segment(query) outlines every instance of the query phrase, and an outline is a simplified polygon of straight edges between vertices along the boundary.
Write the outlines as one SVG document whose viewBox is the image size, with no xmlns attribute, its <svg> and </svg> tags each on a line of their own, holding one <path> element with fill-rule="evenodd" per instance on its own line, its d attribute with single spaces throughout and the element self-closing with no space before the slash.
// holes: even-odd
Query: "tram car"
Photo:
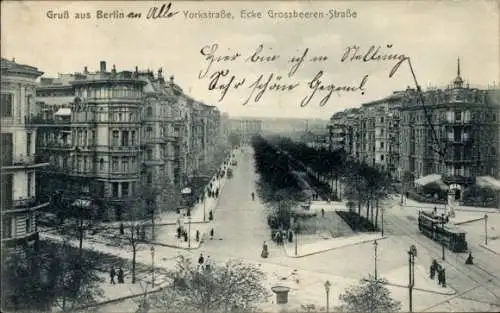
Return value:
<svg viewBox="0 0 500 313">
<path fill-rule="evenodd" d="M 431 239 L 444 245 L 450 250 L 454 252 L 466 252 L 468 249 L 466 238 L 466 233 L 462 230 L 454 226 L 447 224 L 448 220 L 448 216 L 439 216 L 427 212 L 421 211 L 419 212 L 418 223 L 419 231 Z"/>
</svg>

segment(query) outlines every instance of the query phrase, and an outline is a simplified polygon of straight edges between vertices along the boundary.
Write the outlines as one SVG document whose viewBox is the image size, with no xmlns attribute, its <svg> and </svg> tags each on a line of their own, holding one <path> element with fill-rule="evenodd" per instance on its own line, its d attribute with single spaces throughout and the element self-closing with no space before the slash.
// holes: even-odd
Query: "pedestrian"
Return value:
<svg viewBox="0 0 500 313">
<path fill-rule="evenodd" d="M 205 270 L 209 271 L 211 268 L 211 263 L 210 256 L 207 256 L 207 258 L 205 264 Z"/>
<path fill-rule="evenodd" d="M 117 275 L 118 279 L 118 283 L 121 284 L 125 283 L 124 282 L 124 274 L 122 269 L 121 266 L 118 270 L 118 274 Z"/>
<path fill-rule="evenodd" d="M 213 240 L 214 234 L 214 229 L 212 228 L 210 232 L 211 240 Z"/>
<path fill-rule="evenodd" d="M 177 238 L 180 239 L 182 234 L 182 228 L 179 226 L 178 225 L 177 232 Z"/>
<path fill-rule="evenodd" d="M 474 264 L 473 263 L 473 258 L 470 250 L 469 253 L 469 254 L 465 262 L 465 264 L 470 265 Z"/>
<path fill-rule="evenodd" d="M 288 238 L 289 242 L 293 242 L 293 232 L 290 230 L 288 233 Z"/>
<path fill-rule="evenodd" d="M 269 254 L 268 249 L 268 247 L 266 241 L 264 241 L 262 249 L 261 256 L 263 258 L 267 258 Z"/>
<path fill-rule="evenodd" d="M 188 236 L 187 232 L 184 232 L 184 241 L 187 242 L 188 240 Z"/>
<path fill-rule="evenodd" d="M 123 223 L 120 223 L 120 229 L 119 227 L 120 235 L 124 235 L 124 227 Z"/>
<path fill-rule="evenodd" d="M 442 287 L 446 287 L 446 279 L 445 270 L 443 267 L 441 272 L 442 274 Z"/>
<path fill-rule="evenodd" d="M 196 241 L 199 242 L 200 233 L 198 229 L 196 232 Z"/>
<path fill-rule="evenodd" d="M 438 285 L 442 285 L 443 281 L 443 270 L 440 266 L 437 271 L 439 272 L 437 272 L 438 274 Z"/>
<path fill-rule="evenodd" d="M 322 207 L 321 211 L 322 217 L 324 217 L 325 211 Z"/>
<path fill-rule="evenodd" d="M 254 201 L 255 197 L 255 196 L 254 192 L 251 193 L 252 201 Z"/>
<path fill-rule="evenodd" d="M 112 267 L 111 266 L 110 273 L 110 284 L 115 284 L 115 279 L 114 281 L 116 273 L 114 268 Z"/>
<path fill-rule="evenodd" d="M 213 219 L 213 213 L 211 209 L 209 212 L 209 221 L 212 221 Z"/>
<path fill-rule="evenodd" d="M 439 265 L 435 259 L 434 258 L 430 267 L 430 278 L 433 279 L 435 278 L 435 275 Z"/>
<path fill-rule="evenodd" d="M 198 259 L 198 263 L 200 266 L 203 265 L 204 261 L 204 258 L 202 253 L 201 253 Z"/>
</svg>

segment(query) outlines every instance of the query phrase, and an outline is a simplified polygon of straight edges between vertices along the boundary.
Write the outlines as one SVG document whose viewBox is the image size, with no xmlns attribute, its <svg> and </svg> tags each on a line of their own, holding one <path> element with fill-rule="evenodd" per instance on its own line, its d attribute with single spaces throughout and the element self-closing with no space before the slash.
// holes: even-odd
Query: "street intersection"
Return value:
<svg viewBox="0 0 500 313">
<path fill-rule="evenodd" d="M 285 307 L 291 311 L 303 311 L 304 306 L 313 306 L 318 309 L 325 308 L 325 290 L 323 285 L 326 280 L 333 282 L 330 293 L 330 307 L 338 305 L 338 296 L 348 287 L 354 285 L 377 269 L 379 276 L 387 279 L 394 298 L 402 302 L 403 311 L 408 311 L 408 249 L 413 243 L 417 248 L 415 289 L 413 293 L 413 311 L 498 311 L 500 307 L 500 287 L 499 282 L 500 256 L 490 251 L 480 248 L 477 236 L 471 234 L 472 249 L 477 261 L 475 265 L 464 265 L 465 256 L 445 251 L 446 260 L 442 262 L 440 245 L 419 234 L 415 218 L 418 210 L 399 206 L 398 198 L 387 199 L 382 205 L 386 208 L 385 225 L 385 239 L 379 239 L 376 259 L 373 241 L 369 241 L 341 247 L 299 258 L 290 257 L 283 246 L 275 245 L 270 239 L 270 230 L 267 225 L 267 209 L 258 198 L 252 201 L 251 193 L 256 191 L 257 175 L 255 171 L 252 150 L 247 147 L 236 152 L 237 165 L 232 178 L 227 180 L 214 207 L 214 218 L 209 227 L 214 229 L 214 239 L 207 238 L 201 245 L 185 249 L 161 245 L 160 238 L 155 246 L 154 263 L 157 268 L 174 268 L 176 255 L 187 255 L 196 259 L 201 252 L 216 262 L 224 262 L 230 259 L 241 259 L 248 262 L 258 264 L 267 275 L 269 287 L 278 284 L 290 287 L 289 303 Z M 427 276 L 432 259 L 437 259 L 446 269 L 448 287 L 441 287 Z M 86 242 L 86 246 L 125 258 L 131 260 L 131 252 L 104 245 L 97 245 Z M 99 308 L 100 312 L 120 310 L 125 307 L 131 307 L 130 299 L 110 303 Z M 151 264 L 152 258 L 148 247 L 144 247 L 137 255 L 137 261 L 142 264 Z M 283 305 L 276 305 L 272 296 L 261 307 L 266 311 L 284 310 Z M 268 243 L 270 255 L 266 260 L 260 257 L 263 241 Z M 197 216 L 201 213 L 192 213 Z"/>
</svg>

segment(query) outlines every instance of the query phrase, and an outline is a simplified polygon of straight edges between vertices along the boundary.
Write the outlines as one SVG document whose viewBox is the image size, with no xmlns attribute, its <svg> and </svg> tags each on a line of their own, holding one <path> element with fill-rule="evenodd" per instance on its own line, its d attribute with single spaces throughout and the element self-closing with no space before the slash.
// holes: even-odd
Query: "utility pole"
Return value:
<svg viewBox="0 0 500 313">
<path fill-rule="evenodd" d="M 374 274 L 374 276 L 376 281 L 378 280 L 377 277 L 378 277 L 377 274 L 377 247 L 378 245 L 377 240 L 374 240 L 374 266 L 375 264 L 374 271 L 375 269 Z"/>
<path fill-rule="evenodd" d="M 417 257 L 417 251 L 415 246 L 411 244 L 409 251 L 408 250 L 409 260 L 409 286 L 408 284 L 409 290 L 409 313 L 413 312 L 413 300 L 412 295 L 414 284 L 414 259 L 416 255 Z"/>
<path fill-rule="evenodd" d="M 484 217 L 485 223 L 485 245 L 489 244 L 488 243 L 488 233 L 487 224 L 488 216 L 486 213 Z"/>
</svg>

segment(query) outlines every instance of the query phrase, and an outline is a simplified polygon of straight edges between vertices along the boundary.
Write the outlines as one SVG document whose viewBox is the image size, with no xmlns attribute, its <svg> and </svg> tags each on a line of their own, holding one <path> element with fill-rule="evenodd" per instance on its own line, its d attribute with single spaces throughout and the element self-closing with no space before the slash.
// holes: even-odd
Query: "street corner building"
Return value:
<svg viewBox="0 0 500 313">
<path fill-rule="evenodd" d="M 48 199 L 44 197 L 38 197 L 36 179 L 40 170 L 48 165 L 47 163 L 37 157 L 36 143 L 37 137 L 37 128 L 29 123 L 29 117 L 35 110 L 35 106 L 37 79 L 44 74 L 35 67 L 21 64 L 2 58 L 1 63 L 1 163 L 1 189 L 2 255 L 17 251 L 22 252 L 28 249 L 37 247 L 38 237 L 36 218 L 39 210 L 49 205 Z"/>
<path fill-rule="evenodd" d="M 429 184 L 439 184 L 444 198 L 465 203 L 464 191 L 473 186 L 488 187 L 496 192 L 497 202 L 491 205 L 499 207 L 500 173 L 500 88 L 493 86 L 486 88 L 474 88 L 462 78 L 459 59 L 458 58 L 455 78 L 445 88 L 429 88 L 423 91 L 408 87 L 405 91 L 397 91 L 384 98 L 363 104 L 359 107 L 336 113 L 331 117 L 329 124 L 329 140 L 334 149 L 344 149 L 350 157 L 384 169 L 390 173 L 393 179 L 402 181 L 407 172 L 414 178 L 414 187 L 420 189 Z"/>
<path fill-rule="evenodd" d="M 101 60 L 97 71 L 91 73 L 85 65 L 83 72 L 58 75 L 54 78 L 42 77 L 38 84 L 32 81 L 33 89 L 30 112 L 24 115 L 23 121 L 33 129 L 38 129 L 38 137 L 32 139 L 33 150 L 36 144 L 38 160 L 47 166 L 40 170 L 37 180 L 38 192 L 48 197 L 53 205 L 64 203 L 63 207 L 84 206 L 96 217 L 106 220 L 119 220 L 126 217 L 131 206 L 139 198 L 142 186 L 157 187 L 180 193 L 185 186 L 194 189 L 198 176 L 209 176 L 207 167 L 217 162 L 226 140 L 221 125 L 220 113 L 217 108 L 192 99 L 175 83 L 172 75 L 165 81 L 162 69 L 156 71 L 135 69 L 118 71 L 114 65 L 108 71 L 106 62 Z M 4 98 L 2 90 L 2 110 Z"/>
</svg>

